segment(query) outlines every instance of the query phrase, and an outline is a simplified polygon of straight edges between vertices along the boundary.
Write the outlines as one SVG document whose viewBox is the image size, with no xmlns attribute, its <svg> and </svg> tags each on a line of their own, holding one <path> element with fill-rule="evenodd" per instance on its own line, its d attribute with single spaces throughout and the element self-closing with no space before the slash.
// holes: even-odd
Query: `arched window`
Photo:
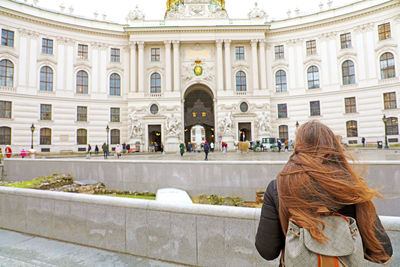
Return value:
<svg viewBox="0 0 400 267">
<path fill-rule="evenodd" d="M 51 129 L 47 128 L 41 128 L 40 131 L 40 145 L 51 145 Z"/>
<path fill-rule="evenodd" d="M 342 73 L 343 85 L 354 84 L 355 82 L 355 76 L 354 65 L 353 61 L 349 60 L 347 60 L 343 62 L 342 67 Z"/>
<path fill-rule="evenodd" d="M 161 93 L 161 75 L 158 73 L 153 73 L 151 76 L 151 93 Z"/>
<path fill-rule="evenodd" d="M 347 121 L 346 124 L 347 133 L 347 137 L 356 137 L 358 136 L 358 132 L 357 121 L 353 120 L 349 121 Z"/>
<path fill-rule="evenodd" d="M 247 91 L 246 84 L 246 76 L 245 72 L 241 71 L 238 71 L 236 74 L 236 91 Z"/>
<path fill-rule="evenodd" d="M 380 58 L 381 80 L 382 79 L 392 78 L 395 77 L 395 63 L 393 54 L 389 52 L 385 52 L 387 53 L 382 54 Z"/>
<path fill-rule="evenodd" d="M 110 77 L 110 95 L 115 96 L 120 96 L 121 94 L 121 82 L 120 75 L 115 73 L 112 73 Z"/>
<path fill-rule="evenodd" d="M 399 134 L 398 123 L 398 119 L 395 117 L 389 117 L 386 122 L 386 134 L 389 135 L 397 135 Z"/>
<path fill-rule="evenodd" d="M 45 66 L 40 69 L 40 90 L 43 91 L 53 91 L 53 71 L 50 67 L 46 66 Z"/>
<path fill-rule="evenodd" d="M 279 128 L 279 138 L 283 138 L 288 139 L 288 126 L 286 125 L 280 125 Z"/>
<path fill-rule="evenodd" d="M 118 129 L 112 129 L 111 132 L 111 144 L 120 144 L 120 130 Z"/>
<path fill-rule="evenodd" d="M 0 127 L 0 145 L 11 145 L 11 128 L 9 127 Z"/>
<path fill-rule="evenodd" d="M 77 73 L 76 86 L 76 93 L 81 94 L 88 94 L 88 75 L 86 71 L 81 70 Z"/>
<path fill-rule="evenodd" d="M 0 61 L 0 86 L 11 87 L 13 87 L 14 67 L 13 63 L 10 60 L 4 59 Z"/>
<path fill-rule="evenodd" d="M 77 132 L 77 144 L 79 145 L 83 145 L 87 144 L 87 130 L 85 129 L 78 129 Z"/>
<path fill-rule="evenodd" d="M 317 67 L 315 66 L 310 66 L 307 71 L 308 89 L 320 88 L 319 77 L 319 71 Z"/>
<path fill-rule="evenodd" d="M 276 92 L 286 92 L 287 90 L 287 85 L 286 72 L 282 70 L 278 70 L 275 75 L 276 83 Z"/>
</svg>

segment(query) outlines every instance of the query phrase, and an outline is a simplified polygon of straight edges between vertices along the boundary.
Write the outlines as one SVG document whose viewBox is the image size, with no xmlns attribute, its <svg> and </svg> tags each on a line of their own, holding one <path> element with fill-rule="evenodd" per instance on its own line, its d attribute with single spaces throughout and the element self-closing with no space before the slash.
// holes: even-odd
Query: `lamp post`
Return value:
<svg viewBox="0 0 400 267">
<path fill-rule="evenodd" d="M 385 149 L 388 149 L 389 148 L 388 144 L 387 135 L 387 129 L 386 125 L 387 123 L 387 119 L 385 115 L 383 115 L 382 120 L 384 124 L 385 130 Z"/>
<path fill-rule="evenodd" d="M 107 136 L 107 142 L 106 140 L 107 147 L 107 151 L 109 148 L 109 133 L 110 129 L 108 124 L 106 128 Z"/>
<path fill-rule="evenodd" d="M 30 128 L 31 132 L 31 149 L 33 149 L 33 134 L 35 130 L 35 127 L 33 123 L 32 124 Z"/>
</svg>

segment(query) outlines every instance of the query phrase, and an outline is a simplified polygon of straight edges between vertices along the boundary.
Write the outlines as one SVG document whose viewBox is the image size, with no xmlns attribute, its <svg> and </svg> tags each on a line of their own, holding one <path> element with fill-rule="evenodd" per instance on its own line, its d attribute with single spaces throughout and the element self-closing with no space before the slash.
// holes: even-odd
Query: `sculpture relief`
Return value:
<svg viewBox="0 0 400 267">
<path fill-rule="evenodd" d="M 142 138 L 143 132 L 143 127 L 141 122 L 136 114 L 136 110 L 135 110 L 129 114 L 128 117 L 130 121 L 129 124 L 129 137 L 132 138 L 138 137 Z"/>
<path fill-rule="evenodd" d="M 221 121 L 220 119 L 219 126 L 220 132 L 225 136 L 232 136 L 233 134 L 233 127 L 232 112 L 230 112 L 228 116 L 224 117 Z"/>
<path fill-rule="evenodd" d="M 169 137 L 178 137 L 179 139 L 180 130 L 180 126 L 181 124 L 174 115 L 173 113 L 170 118 L 167 119 L 166 126 L 166 136 Z"/>
<path fill-rule="evenodd" d="M 200 18 L 204 19 L 211 18 L 228 18 L 227 13 L 223 6 L 222 6 L 216 2 L 210 4 L 210 0 L 186 0 L 183 4 L 175 5 L 171 6 L 166 15 L 166 19 L 183 19 Z"/>
<path fill-rule="evenodd" d="M 263 135 L 268 134 L 270 130 L 269 125 L 269 120 L 267 115 L 266 112 L 262 112 L 257 118 L 258 121 L 257 124 L 259 132 L 259 135 Z"/>
</svg>

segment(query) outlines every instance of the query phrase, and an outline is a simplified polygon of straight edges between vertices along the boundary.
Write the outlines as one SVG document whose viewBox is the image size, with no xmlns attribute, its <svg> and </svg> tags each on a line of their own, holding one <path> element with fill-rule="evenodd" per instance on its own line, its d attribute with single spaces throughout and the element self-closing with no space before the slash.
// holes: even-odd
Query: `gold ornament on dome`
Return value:
<svg viewBox="0 0 400 267">
<path fill-rule="evenodd" d="M 167 0 L 166 4 L 167 6 L 167 11 L 170 11 L 172 7 L 180 5 L 184 5 L 184 0 Z M 214 4 L 216 3 L 220 5 L 223 10 L 225 10 L 225 0 L 210 0 L 210 4 Z"/>
</svg>

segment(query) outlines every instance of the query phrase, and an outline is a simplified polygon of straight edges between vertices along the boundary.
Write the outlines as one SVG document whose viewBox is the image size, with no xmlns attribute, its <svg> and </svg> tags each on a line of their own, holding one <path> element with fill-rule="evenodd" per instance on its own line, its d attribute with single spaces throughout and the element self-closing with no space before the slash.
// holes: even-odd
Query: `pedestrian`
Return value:
<svg viewBox="0 0 400 267">
<path fill-rule="evenodd" d="M 365 137 L 362 137 L 362 146 L 365 147 L 366 143 L 365 145 L 366 141 Z"/>
<path fill-rule="evenodd" d="M 186 144 L 182 143 L 180 145 L 180 154 L 182 157 L 185 151 L 185 145 Z"/>
<path fill-rule="evenodd" d="M 132 152 L 131 151 L 130 144 L 127 144 L 126 147 L 128 153 Z"/>
<path fill-rule="evenodd" d="M 122 145 L 122 153 L 124 153 L 125 155 L 126 151 L 126 144 L 125 141 Z"/>
<path fill-rule="evenodd" d="M 99 151 L 98 145 L 95 145 L 95 154 L 97 155 Z"/>
<path fill-rule="evenodd" d="M 287 138 L 284 142 L 285 146 L 284 151 L 289 151 L 289 142 Z"/>
<path fill-rule="evenodd" d="M 102 146 L 103 153 L 104 157 L 104 159 L 107 159 L 108 153 L 108 147 L 106 143 L 105 142 Z"/>
<path fill-rule="evenodd" d="M 119 158 L 120 157 L 122 153 L 122 149 L 121 145 L 117 144 L 115 150 L 117 158 Z"/>
<path fill-rule="evenodd" d="M 164 153 L 164 147 L 162 143 L 160 143 L 160 151 L 163 155 Z"/>
<path fill-rule="evenodd" d="M 20 154 L 20 155 L 23 159 L 24 158 L 27 156 L 27 152 L 23 147 Z"/>
<path fill-rule="evenodd" d="M 359 228 L 350 232 L 347 223 L 347 228 L 343 234 L 350 236 L 350 241 L 359 240 L 358 244 L 351 243 L 353 254 L 356 249 L 355 245 L 364 246 L 361 249 L 357 248 L 367 260 L 382 264 L 389 260 L 393 253 L 390 240 L 381 223 L 372 200 L 375 197 L 382 197 L 376 190 L 369 188 L 363 179 L 348 162 L 342 146 L 331 129 L 317 121 L 313 120 L 303 124 L 298 129 L 296 135 L 296 143 L 294 152 L 276 179 L 270 182 L 265 193 L 255 244 L 260 255 L 267 260 L 273 260 L 285 251 L 282 262 L 300 251 L 293 243 L 285 248 L 285 236 L 293 236 L 293 228 L 288 228 L 288 224 L 302 229 L 301 235 L 307 233 L 310 238 L 308 244 L 312 243 L 314 248 L 320 246 L 317 251 L 323 251 L 324 241 L 329 241 L 324 233 L 325 226 L 336 227 L 335 223 L 328 226 L 323 219 L 329 217 L 341 216 L 347 220 L 342 222 L 352 221 Z M 359 264 L 345 263 L 349 266 L 365 266 Z M 301 253 L 305 257 L 307 261 L 310 254 Z M 339 259 L 346 261 L 345 256 Z M 286 239 L 286 243 L 294 241 Z M 340 246 L 346 245 L 339 242 Z M 319 213 L 323 210 L 324 214 Z"/>
<path fill-rule="evenodd" d="M 214 144 L 212 141 L 210 144 L 210 148 L 211 152 L 214 152 Z"/>
<path fill-rule="evenodd" d="M 278 139 L 277 142 L 277 144 L 279 152 L 281 151 L 282 144 L 280 139 Z"/>
<path fill-rule="evenodd" d="M 0 163 L 1 163 L 3 159 L 3 154 L 1 146 L 0 148 Z"/>
<path fill-rule="evenodd" d="M 207 141 L 206 140 L 203 146 L 203 149 L 205 153 L 205 159 L 203 159 L 207 161 L 208 159 L 208 155 L 210 147 Z"/>
<path fill-rule="evenodd" d="M 88 151 L 87 157 L 90 158 L 91 153 L 91 149 L 92 149 L 90 144 L 88 144 L 87 152 Z"/>
</svg>

